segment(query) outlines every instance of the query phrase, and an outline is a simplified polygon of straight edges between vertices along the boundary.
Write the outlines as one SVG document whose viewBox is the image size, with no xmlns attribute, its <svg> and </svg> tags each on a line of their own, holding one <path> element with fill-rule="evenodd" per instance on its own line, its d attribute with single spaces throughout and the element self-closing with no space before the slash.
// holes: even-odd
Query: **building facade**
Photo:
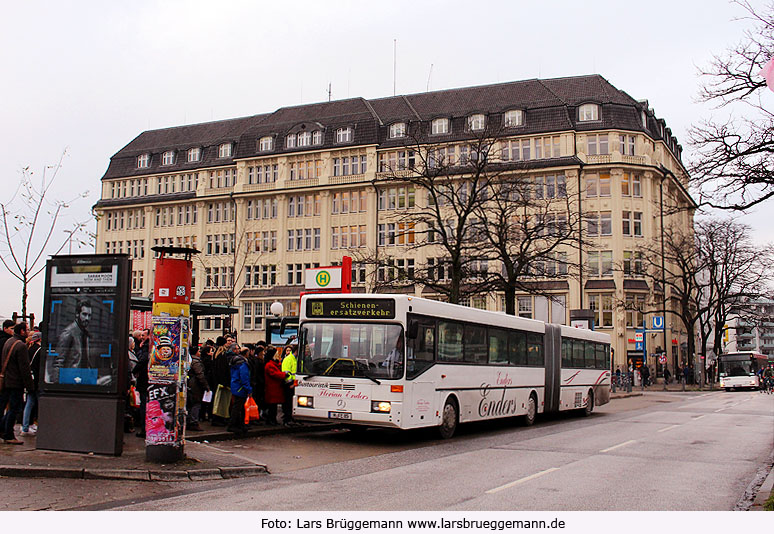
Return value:
<svg viewBox="0 0 774 534">
<path fill-rule="evenodd" d="M 582 210 L 584 245 L 579 252 L 571 247 L 560 253 L 568 265 L 579 264 L 578 277 L 560 266 L 553 271 L 551 296 L 522 292 L 517 297 L 519 315 L 569 325 L 570 309 L 594 309 L 596 328 L 612 334 L 616 366 L 643 353 L 635 347 L 634 330 L 663 308 L 664 295 L 642 272 L 641 248 L 659 242 L 663 227 L 692 228 L 694 203 L 686 191 L 688 176 L 681 162 L 681 148 L 664 121 L 656 117 L 646 101 L 636 101 L 599 75 L 523 81 L 369 100 L 361 98 L 281 108 L 270 114 L 143 132 L 113 156 L 102 180 L 102 194 L 97 206 L 97 253 L 129 253 L 133 259 L 132 294 L 150 296 L 154 277 L 153 245 L 193 246 L 201 251 L 195 261 L 194 300 L 236 306 L 240 311 L 231 326 L 244 342 L 260 340 L 271 302 L 281 301 L 287 313 L 296 315 L 306 267 L 337 264 L 345 254 L 353 257 L 353 287 L 358 291 L 398 291 L 433 297 L 419 284 L 405 285 L 390 273 L 394 270 L 410 275 L 421 268 L 443 281 L 442 254 L 410 220 L 412 212 L 427 204 L 427 192 L 399 179 L 415 170 L 415 159 L 424 159 L 422 143 L 442 151 L 451 162 L 470 158 L 470 144 L 482 129 L 496 124 L 493 153 L 503 161 L 517 162 L 543 196 L 572 198 L 571 209 Z M 687 357 L 679 352 L 687 339 L 678 322 L 666 314 L 668 352 L 673 365 Z M 504 311 L 503 295 L 493 292 L 471 296 L 466 305 Z M 203 338 L 217 336 L 224 327 L 222 319 L 209 319 L 200 325 Z M 652 353 L 662 339 L 646 336 L 646 350 Z M 380 267 L 365 259 L 380 256 L 390 259 Z M 407 138 L 415 131 L 423 132 L 421 144 Z M 483 268 L 499 269 L 492 260 Z"/>
</svg>

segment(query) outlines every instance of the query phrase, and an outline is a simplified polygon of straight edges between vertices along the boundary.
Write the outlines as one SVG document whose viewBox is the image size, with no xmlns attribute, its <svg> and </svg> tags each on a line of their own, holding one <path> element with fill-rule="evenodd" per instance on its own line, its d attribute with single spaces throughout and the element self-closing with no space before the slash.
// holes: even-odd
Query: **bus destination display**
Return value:
<svg viewBox="0 0 774 534">
<path fill-rule="evenodd" d="M 307 317 L 312 318 L 370 319 L 395 319 L 395 301 L 391 299 L 325 299 L 313 300 L 311 299 L 307 301 Z"/>
</svg>

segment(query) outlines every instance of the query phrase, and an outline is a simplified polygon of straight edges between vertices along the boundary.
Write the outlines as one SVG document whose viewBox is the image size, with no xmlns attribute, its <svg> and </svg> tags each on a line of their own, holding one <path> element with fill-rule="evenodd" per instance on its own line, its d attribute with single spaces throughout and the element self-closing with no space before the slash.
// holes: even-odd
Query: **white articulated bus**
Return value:
<svg viewBox="0 0 774 534">
<path fill-rule="evenodd" d="M 533 424 L 537 414 L 575 409 L 587 415 L 610 399 L 610 335 L 403 295 L 369 294 L 317 294 L 302 296 L 299 333 L 298 381 L 294 401 L 294 417 L 311 421 L 340 421 L 355 425 L 406 429 L 436 426 L 442 438 L 452 437 L 459 423 L 522 415 L 526 424 Z"/>
<path fill-rule="evenodd" d="M 718 358 L 718 371 L 720 383 L 720 387 L 728 391 L 739 388 L 761 389 L 762 385 L 758 372 L 761 369 L 765 369 L 768 361 L 766 355 L 753 352 L 738 352 L 734 353 L 719 354 Z"/>
</svg>

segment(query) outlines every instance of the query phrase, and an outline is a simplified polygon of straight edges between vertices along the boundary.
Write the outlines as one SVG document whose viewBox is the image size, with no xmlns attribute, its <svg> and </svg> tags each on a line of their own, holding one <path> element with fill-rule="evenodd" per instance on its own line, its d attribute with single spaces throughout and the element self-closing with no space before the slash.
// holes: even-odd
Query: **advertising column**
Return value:
<svg viewBox="0 0 774 534">
<path fill-rule="evenodd" d="M 186 396 L 186 377 L 189 364 L 188 353 L 190 334 L 190 306 L 192 271 L 191 254 L 198 252 L 193 249 L 170 247 L 152 247 L 154 251 L 162 254 L 156 261 L 152 315 L 151 344 L 148 368 L 149 381 L 146 410 L 146 460 L 161 463 L 176 462 L 184 457 L 184 439 Z M 184 259 L 166 257 L 172 253 L 186 254 Z"/>
</svg>

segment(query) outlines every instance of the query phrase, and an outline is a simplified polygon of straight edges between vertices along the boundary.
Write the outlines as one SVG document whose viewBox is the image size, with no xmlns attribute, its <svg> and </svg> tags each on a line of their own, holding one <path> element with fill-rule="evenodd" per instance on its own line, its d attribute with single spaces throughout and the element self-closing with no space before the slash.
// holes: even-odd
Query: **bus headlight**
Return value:
<svg viewBox="0 0 774 534">
<path fill-rule="evenodd" d="M 297 404 L 299 407 L 312 408 L 314 407 L 314 404 L 313 397 L 309 396 L 299 396 L 297 399 Z"/>
<path fill-rule="evenodd" d="M 372 401 L 371 406 L 371 411 L 379 413 L 389 413 L 391 410 L 391 403 L 386 401 Z"/>
</svg>

